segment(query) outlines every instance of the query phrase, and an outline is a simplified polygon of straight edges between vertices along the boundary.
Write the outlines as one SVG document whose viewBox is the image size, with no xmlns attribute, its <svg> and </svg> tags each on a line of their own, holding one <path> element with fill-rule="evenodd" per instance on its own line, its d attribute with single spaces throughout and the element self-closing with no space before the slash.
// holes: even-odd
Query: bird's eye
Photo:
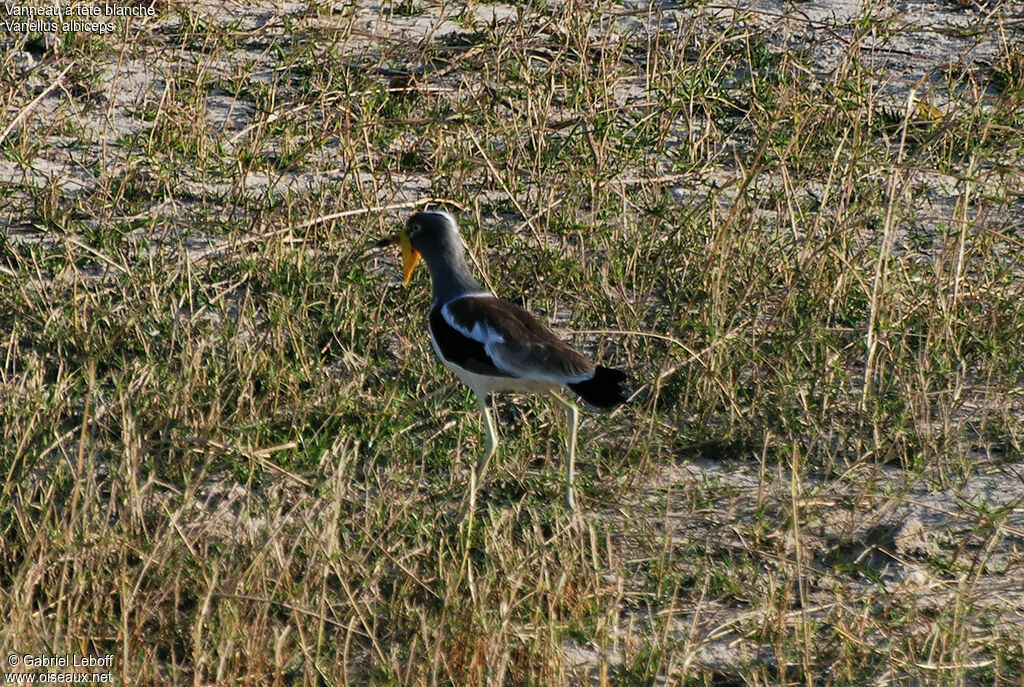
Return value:
<svg viewBox="0 0 1024 687">
<path fill-rule="evenodd" d="M 411 235 L 417 234 L 421 229 L 421 225 L 414 222 L 409 225 L 408 233 Z"/>
</svg>

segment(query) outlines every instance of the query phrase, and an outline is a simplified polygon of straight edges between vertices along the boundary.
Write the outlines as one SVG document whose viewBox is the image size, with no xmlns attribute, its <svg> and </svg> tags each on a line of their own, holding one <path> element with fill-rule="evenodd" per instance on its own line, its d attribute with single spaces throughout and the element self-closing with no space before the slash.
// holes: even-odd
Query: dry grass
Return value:
<svg viewBox="0 0 1024 687">
<path fill-rule="evenodd" d="M 5 37 L 0 58 L 0 302 L 1 340 L 0 650 L 19 653 L 113 655 L 120 684 L 750 684 L 1022 684 L 1024 613 L 1024 236 L 1024 75 L 1021 10 L 1013 3 L 851 12 L 822 19 L 814 3 L 647 8 L 624 4 L 349 3 L 158 3 L 158 16 L 107 36 Z M 503 442 L 471 531 L 459 520 L 467 468 L 484 445 L 474 403 L 435 359 L 425 338 L 426 276 L 402 290 L 393 255 L 370 247 L 415 205 L 441 200 L 457 210 L 484 282 L 556 323 L 587 353 L 629 371 L 639 394 L 624 412 L 587 416 L 581 430 L 579 516 L 560 507 L 563 424 L 558 410 L 531 400 L 499 402 Z"/>
</svg>

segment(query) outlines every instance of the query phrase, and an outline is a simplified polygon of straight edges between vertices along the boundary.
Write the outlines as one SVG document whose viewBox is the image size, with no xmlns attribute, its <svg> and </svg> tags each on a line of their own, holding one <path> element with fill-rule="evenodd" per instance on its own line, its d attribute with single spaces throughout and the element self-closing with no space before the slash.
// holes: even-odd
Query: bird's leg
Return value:
<svg viewBox="0 0 1024 687">
<path fill-rule="evenodd" d="M 562 405 L 566 408 L 568 420 L 568 435 L 567 482 L 565 498 L 565 503 L 568 510 L 575 511 L 576 507 L 574 492 L 575 462 L 575 452 L 578 423 L 578 409 L 574 404 L 556 393 L 550 394 Z"/>
<path fill-rule="evenodd" d="M 496 450 L 498 443 L 498 434 L 488 406 L 487 395 L 477 393 L 477 399 L 487 434 L 486 444 L 484 453 L 470 474 L 470 496 L 469 503 L 470 513 L 475 512 L 476 500 L 476 493 L 479 481 L 481 481 L 486 470 L 490 459 Z"/>
</svg>

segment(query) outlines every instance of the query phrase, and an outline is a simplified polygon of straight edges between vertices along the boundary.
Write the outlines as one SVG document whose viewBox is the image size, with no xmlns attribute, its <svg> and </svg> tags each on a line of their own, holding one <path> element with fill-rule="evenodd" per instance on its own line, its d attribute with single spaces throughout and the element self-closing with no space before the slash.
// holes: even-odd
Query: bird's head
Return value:
<svg viewBox="0 0 1024 687">
<path fill-rule="evenodd" d="M 379 241 L 378 246 L 395 245 L 401 246 L 404 284 L 408 285 L 414 270 L 422 254 L 429 266 L 435 258 L 443 258 L 447 253 L 461 252 L 461 239 L 456 221 L 449 213 L 441 211 L 423 211 L 413 214 L 406 222 L 404 228 L 393 236 Z"/>
</svg>

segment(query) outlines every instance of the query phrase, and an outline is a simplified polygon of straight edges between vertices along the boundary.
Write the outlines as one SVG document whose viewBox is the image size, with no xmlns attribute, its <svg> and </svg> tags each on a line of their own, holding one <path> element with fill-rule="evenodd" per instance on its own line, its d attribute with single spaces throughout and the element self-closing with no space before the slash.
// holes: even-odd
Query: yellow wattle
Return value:
<svg viewBox="0 0 1024 687">
<path fill-rule="evenodd" d="M 420 258 L 420 253 L 413 248 L 406 232 L 402 231 L 399 236 L 399 241 L 402 252 L 404 285 L 408 285 L 411 279 L 412 274 Z"/>
</svg>

